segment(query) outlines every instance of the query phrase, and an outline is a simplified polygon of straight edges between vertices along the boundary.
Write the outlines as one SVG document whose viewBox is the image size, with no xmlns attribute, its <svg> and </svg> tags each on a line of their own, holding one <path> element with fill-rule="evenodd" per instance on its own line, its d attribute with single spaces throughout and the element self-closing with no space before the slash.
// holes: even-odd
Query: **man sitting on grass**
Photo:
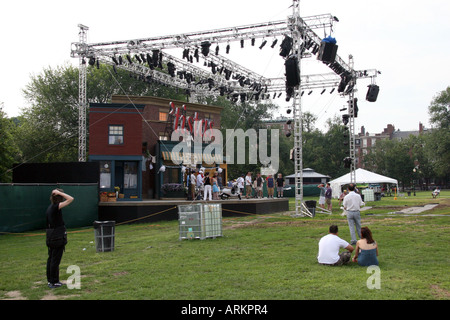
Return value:
<svg viewBox="0 0 450 320">
<path fill-rule="evenodd" d="M 351 255 L 354 249 L 348 242 L 344 240 L 337 236 L 338 232 L 338 227 L 335 225 L 331 225 L 329 228 L 329 234 L 321 238 L 319 242 L 318 262 L 323 265 L 338 266 L 346 264 L 350 261 Z M 349 251 L 339 253 L 340 248 L 344 248 Z"/>
</svg>

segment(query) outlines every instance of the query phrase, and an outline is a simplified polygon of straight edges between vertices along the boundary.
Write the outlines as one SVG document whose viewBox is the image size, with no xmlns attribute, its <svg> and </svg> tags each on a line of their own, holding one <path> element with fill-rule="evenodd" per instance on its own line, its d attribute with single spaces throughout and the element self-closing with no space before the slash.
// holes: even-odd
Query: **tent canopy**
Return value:
<svg viewBox="0 0 450 320">
<path fill-rule="evenodd" d="M 391 178 L 378 174 L 360 168 L 355 171 L 356 180 L 355 183 L 358 184 L 374 184 L 387 183 L 394 184 L 398 185 L 398 180 Z M 341 186 L 347 184 L 351 183 L 350 173 L 342 176 L 329 182 L 332 189 L 332 193 L 334 198 L 338 198 L 341 193 Z"/>
</svg>

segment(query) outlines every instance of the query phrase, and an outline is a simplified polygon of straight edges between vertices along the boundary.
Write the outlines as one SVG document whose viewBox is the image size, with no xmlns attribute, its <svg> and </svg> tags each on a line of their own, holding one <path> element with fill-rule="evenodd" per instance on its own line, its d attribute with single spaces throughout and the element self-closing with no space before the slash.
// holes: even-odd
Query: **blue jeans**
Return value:
<svg viewBox="0 0 450 320">
<path fill-rule="evenodd" d="M 361 230 L 361 219 L 360 212 L 358 211 L 347 211 L 347 218 L 351 236 L 351 240 L 352 244 L 356 243 L 357 239 L 357 237 L 360 238 Z M 355 226 L 356 228 L 356 233 L 358 234 L 355 234 Z"/>
</svg>

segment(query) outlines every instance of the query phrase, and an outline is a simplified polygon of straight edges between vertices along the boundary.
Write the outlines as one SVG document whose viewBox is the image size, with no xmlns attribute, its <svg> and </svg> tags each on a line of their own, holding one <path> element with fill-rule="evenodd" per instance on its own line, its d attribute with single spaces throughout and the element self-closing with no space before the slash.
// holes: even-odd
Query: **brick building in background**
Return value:
<svg viewBox="0 0 450 320">
<path fill-rule="evenodd" d="M 183 173 L 180 166 L 171 165 L 170 153 L 174 143 L 170 141 L 167 128 L 173 126 L 169 119 L 170 102 L 179 110 L 184 110 L 186 116 L 196 117 L 200 120 L 206 120 L 214 128 L 220 128 L 222 107 L 204 105 L 153 97 L 129 96 L 112 96 L 112 103 L 103 104 L 91 102 L 89 112 L 89 161 L 99 162 L 100 170 L 100 191 L 114 191 L 114 187 L 119 187 L 124 200 L 140 200 L 148 198 L 161 198 L 161 184 L 168 183 L 183 183 Z M 158 174 L 158 170 L 164 164 L 169 168 L 165 171 Z M 203 167 L 214 169 L 219 166 L 204 164 Z M 226 165 L 219 165 L 225 169 L 222 173 L 225 181 L 226 177 Z"/>
<path fill-rule="evenodd" d="M 368 132 L 366 132 L 364 126 L 361 127 L 361 132 L 355 135 L 356 157 L 356 168 L 364 168 L 363 160 L 364 156 L 370 152 L 370 148 L 375 146 L 376 142 L 383 139 L 387 139 L 391 140 L 395 139 L 400 140 L 408 138 L 411 134 L 417 136 L 424 133 L 430 131 L 424 127 L 422 123 L 419 123 L 419 130 L 411 131 L 405 131 L 395 130 L 394 125 L 388 124 L 381 133 L 371 134 Z"/>
</svg>

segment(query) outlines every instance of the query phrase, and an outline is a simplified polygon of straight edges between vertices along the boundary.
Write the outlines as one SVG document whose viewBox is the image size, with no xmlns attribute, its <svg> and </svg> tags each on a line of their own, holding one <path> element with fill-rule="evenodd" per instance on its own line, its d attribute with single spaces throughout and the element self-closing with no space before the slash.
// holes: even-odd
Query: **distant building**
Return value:
<svg viewBox="0 0 450 320">
<path fill-rule="evenodd" d="M 355 135 L 356 159 L 356 168 L 364 168 L 363 159 L 365 155 L 369 153 L 370 148 L 375 146 L 376 142 L 380 140 L 385 139 L 394 140 L 392 139 L 400 140 L 408 138 L 411 135 L 418 136 L 431 130 L 425 128 L 422 123 L 419 123 L 419 130 L 405 131 L 395 130 L 395 126 L 389 123 L 385 129 L 381 133 L 371 134 L 365 131 L 365 127 L 363 126 L 361 127 L 361 131 Z"/>
<path fill-rule="evenodd" d="M 274 119 L 263 120 L 263 126 L 264 124 L 267 129 L 270 129 L 276 127 L 280 127 L 281 131 L 280 134 L 285 134 L 292 131 L 293 129 L 294 123 L 291 118 L 280 116 Z M 291 122 L 288 121 L 290 120 Z"/>
<path fill-rule="evenodd" d="M 324 184 L 328 182 L 331 178 L 330 176 L 321 174 L 314 171 L 314 170 L 310 168 L 307 168 L 303 169 L 303 184 L 306 185 L 315 185 L 323 183 Z M 286 176 L 285 179 L 285 184 L 288 185 L 295 185 L 295 172 L 294 174 Z"/>
</svg>

